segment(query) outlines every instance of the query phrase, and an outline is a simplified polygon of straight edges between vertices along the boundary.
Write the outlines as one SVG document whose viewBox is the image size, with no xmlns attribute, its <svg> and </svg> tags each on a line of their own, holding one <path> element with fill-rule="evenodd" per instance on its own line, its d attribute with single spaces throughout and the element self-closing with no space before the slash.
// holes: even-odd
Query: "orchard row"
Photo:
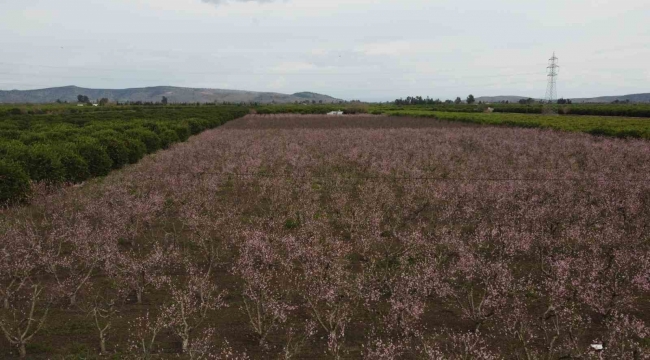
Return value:
<svg viewBox="0 0 650 360">
<path fill-rule="evenodd" d="M 124 107 L 101 111 L 79 111 L 75 109 L 49 114 L 12 114 L 0 118 L 0 171 L 3 181 L 0 185 L 0 203 L 5 204 L 25 200 L 31 192 L 31 182 L 40 182 L 49 184 L 64 183 L 79 183 L 93 177 L 105 176 L 112 170 L 137 162 L 146 155 L 168 147 L 177 142 L 186 141 L 190 136 L 246 114 L 248 110 L 242 107 L 220 107 L 206 108 L 136 108 Z"/>
<path fill-rule="evenodd" d="M 418 118 L 257 115 L 238 119 L 150 157 L 99 182 L 35 197 L 31 206 L 7 209 L 0 223 L 0 287 L 3 304 L 0 320 L 5 336 L 0 343 L 6 357 L 12 354 L 47 358 L 75 354 L 90 358 L 102 353 L 117 357 L 250 358 L 482 359 L 643 358 L 650 356 L 650 180 L 650 146 L 647 141 L 609 138 L 536 129 L 499 128 Z M 594 350 L 593 345 L 603 345 L 602 353 Z"/>
</svg>

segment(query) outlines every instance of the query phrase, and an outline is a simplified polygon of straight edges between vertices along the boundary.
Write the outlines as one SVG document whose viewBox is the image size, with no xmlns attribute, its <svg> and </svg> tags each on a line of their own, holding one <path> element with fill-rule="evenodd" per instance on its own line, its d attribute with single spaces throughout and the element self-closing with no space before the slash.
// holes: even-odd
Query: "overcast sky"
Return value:
<svg viewBox="0 0 650 360">
<path fill-rule="evenodd" d="M 519 95 L 539 98 L 545 95 L 547 62 L 554 50 L 559 58 L 558 96 L 571 98 L 650 92 L 650 6 L 647 0 L 464 0 L 52 0 L 0 0 L 0 89 L 31 89 L 69 85 L 97 88 L 118 88 L 166 85 L 284 92 L 314 91 L 345 99 L 383 101 L 414 94 L 445 99 L 469 95 Z"/>
</svg>

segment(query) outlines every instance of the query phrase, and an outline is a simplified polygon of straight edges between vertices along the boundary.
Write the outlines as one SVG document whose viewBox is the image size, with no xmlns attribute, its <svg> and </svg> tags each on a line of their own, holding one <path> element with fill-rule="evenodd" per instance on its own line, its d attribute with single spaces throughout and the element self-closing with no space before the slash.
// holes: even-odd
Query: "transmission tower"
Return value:
<svg viewBox="0 0 650 360">
<path fill-rule="evenodd" d="M 548 82 L 545 99 L 545 112 L 553 113 L 557 113 L 557 79 L 559 72 L 558 58 L 557 58 L 554 52 L 552 58 L 549 59 L 548 72 Z"/>
</svg>

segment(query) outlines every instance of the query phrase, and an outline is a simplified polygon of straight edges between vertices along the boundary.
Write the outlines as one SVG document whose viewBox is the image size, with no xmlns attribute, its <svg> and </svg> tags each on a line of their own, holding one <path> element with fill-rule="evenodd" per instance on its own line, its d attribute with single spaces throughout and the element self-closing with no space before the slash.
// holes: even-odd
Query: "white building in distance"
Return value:
<svg viewBox="0 0 650 360">
<path fill-rule="evenodd" d="M 327 113 L 327 115 L 332 116 L 341 116 L 343 115 L 343 111 L 339 111 L 341 110 L 337 111 L 334 111 Z"/>
</svg>

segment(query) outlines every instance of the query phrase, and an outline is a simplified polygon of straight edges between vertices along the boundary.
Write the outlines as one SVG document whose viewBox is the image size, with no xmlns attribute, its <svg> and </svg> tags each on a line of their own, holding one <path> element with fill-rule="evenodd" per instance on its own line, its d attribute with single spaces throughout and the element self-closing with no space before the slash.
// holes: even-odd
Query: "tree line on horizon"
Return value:
<svg viewBox="0 0 650 360">
<path fill-rule="evenodd" d="M 475 97 L 471 94 L 463 101 L 459 96 L 453 101 L 449 99 L 443 101 L 438 98 L 436 100 L 429 97 L 424 98 L 421 96 L 407 96 L 405 99 L 401 98 L 395 100 L 394 105 L 429 105 L 452 104 L 456 104 L 456 105 L 464 103 L 470 105 L 475 103 L 480 104 L 487 103 L 480 101 L 476 102 Z M 520 99 L 517 103 L 523 105 L 543 104 L 544 100 L 538 100 L 531 98 L 524 99 Z M 572 104 L 572 100 L 561 98 L 557 100 L 557 104 L 563 105 L 568 104 Z M 513 103 L 508 100 L 502 100 L 494 103 L 508 104 Z M 617 101 L 612 103 L 625 103 Z M 627 103 L 629 103 L 628 99 Z"/>
</svg>

